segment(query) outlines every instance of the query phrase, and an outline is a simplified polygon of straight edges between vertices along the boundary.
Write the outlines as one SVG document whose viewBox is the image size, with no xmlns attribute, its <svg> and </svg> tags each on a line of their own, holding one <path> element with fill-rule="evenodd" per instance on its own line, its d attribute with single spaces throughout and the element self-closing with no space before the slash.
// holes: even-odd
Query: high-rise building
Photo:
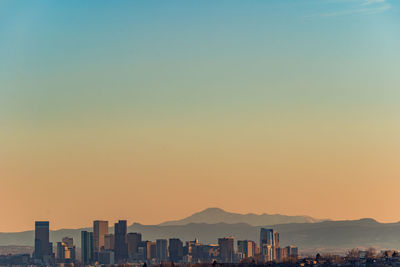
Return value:
<svg viewBox="0 0 400 267">
<path fill-rule="evenodd" d="M 298 256 L 298 247 L 292 246 L 288 246 L 283 249 L 285 249 L 285 253 L 287 257 L 293 259 L 297 260 Z"/>
<path fill-rule="evenodd" d="M 127 236 L 127 221 L 125 220 L 119 220 L 119 222 L 114 225 L 115 246 L 114 251 L 115 249 L 115 259 L 116 263 L 124 262 L 128 259 L 128 255 Z"/>
<path fill-rule="evenodd" d="M 150 242 L 149 246 L 149 250 L 150 254 L 148 255 L 150 255 L 150 259 L 155 259 L 156 257 L 156 242 Z"/>
<path fill-rule="evenodd" d="M 156 242 L 156 258 L 158 262 L 166 261 L 168 258 L 168 243 L 166 239 L 157 239 Z"/>
<path fill-rule="evenodd" d="M 52 254 L 52 245 L 49 241 L 49 222 L 47 221 L 36 221 L 35 224 L 35 232 L 34 255 L 34 259 L 39 260 L 43 262 L 48 261 Z"/>
<path fill-rule="evenodd" d="M 240 240 L 237 242 L 238 248 L 238 253 L 241 254 L 242 258 L 245 258 L 254 257 L 256 252 L 256 244 L 254 241 L 244 240 Z"/>
<path fill-rule="evenodd" d="M 62 261 L 65 259 L 65 247 L 63 243 L 61 242 L 57 242 L 57 246 L 56 255 L 57 260 Z"/>
<path fill-rule="evenodd" d="M 93 261 L 94 257 L 94 249 L 93 232 L 83 231 L 81 233 L 81 256 L 83 266 L 88 265 Z"/>
<path fill-rule="evenodd" d="M 115 261 L 114 263 L 115 258 L 114 251 L 110 250 L 103 250 L 98 253 L 98 260 L 99 264 L 104 265 L 114 265 Z"/>
<path fill-rule="evenodd" d="M 57 258 L 58 262 L 63 263 L 70 262 L 74 262 L 76 258 L 75 246 L 74 246 L 73 242 L 73 238 L 65 237 L 62 240 L 62 242 L 57 242 Z"/>
<path fill-rule="evenodd" d="M 128 257 L 133 260 L 138 253 L 138 248 L 140 244 L 142 241 L 142 237 L 140 233 L 128 233 L 127 236 L 128 255 Z"/>
<path fill-rule="evenodd" d="M 263 261 L 268 262 L 274 261 L 275 257 L 275 248 L 272 246 L 267 244 L 263 244 L 261 248 L 261 252 L 263 260 Z"/>
<path fill-rule="evenodd" d="M 107 233 L 108 235 L 108 221 L 103 221 L 97 220 L 93 222 L 93 231 L 94 247 L 94 251 L 97 252 L 101 251 L 102 248 L 104 248 L 104 237 Z"/>
<path fill-rule="evenodd" d="M 104 237 L 104 249 L 107 250 L 114 250 L 115 246 L 115 239 L 114 234 L 106 234 Z"/>
<path fill-rule="evenodd" d="M 220 259 L 222 263 L 232 263 L 234 259 L 234 239 L 231 237 L 227 237 L 225 238 L 220 238 L 219 237 L 218 242 L 220 249 Z"/>
<path fill-rule="evenodd" d="M 276 252 L 276 251 L 279 247 L 279 233 L 272 229 L 261 228 L 260 235 L 260 246 L 261 252 L 264 257 L 265 261 L 272 261 L 277 259 L 278 258 L 275 258 L 281 254 Z"/>
<path fill-rule="evenodd" d="M 279 233 L 278 233 L 272 229 L 261 228 L 260 235 L 260 247 L 265 244 L 270 245 L 275 247 L 279 247 Z"/>
<path fill-rule="evenodd" d="M 138 249 L 143 258 L 143 260 L 150 260 L 156 257 L 156 242 L 149 241 L 145 240 L 147 241 L 142 241 Z"/>
<path fill-rule="evenodd" d="M 172 262 L 181 262 L 183 258 L 183 243 L 180 239 L 176 238 L 172 238 L 170 239 L 169 240 L 169 257 Z"/>
<path fill-rule="evenodd" d="M 62 242 L 66 244 L 67 247 L 73 247 L 74 245 L 73 238 L 68 237 L 64 237 L 62 240 Z"/>
</svg>

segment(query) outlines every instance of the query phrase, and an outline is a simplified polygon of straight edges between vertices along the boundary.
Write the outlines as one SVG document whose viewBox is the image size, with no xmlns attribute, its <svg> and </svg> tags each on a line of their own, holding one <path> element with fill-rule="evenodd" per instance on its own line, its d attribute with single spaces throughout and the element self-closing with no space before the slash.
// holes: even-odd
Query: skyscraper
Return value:
<svg viewBox="0 0 400 267">
<path fill-rule="evenodd" d="M 94 246 L 94 250 L 95 252 L 99 252 L 104 246 L 104 237 L 107 233 L 108 235 L 108 221 L 103 221 L 97 220 L 93 222 L 93 232 Z"/>
<path fill-rule="evenodd" d="M 276 256 L 277 256 L 276 250 L 279 249 L 279 233 L 272 229 L 261 228 L 260 233 L 260 248 L 265 261 L 269 261 L 276 260 Z"/>
<path fill-rule="evenodd" d="M 169 238 L 169 257 L 172 262 L 178 262 L 182 261 L 183 257 L 183 242 L 179 239 L 175 238 L 171 238 L 170 240 Z"/>
<path fill-rule="evenodd" d="M 156 257 L 156 242 L 149 241 L 145 240 L 147 241 L 142 241 L 139 247 L 139 251 L 142 252 L 143 259 L 146 260 L 150 260 Z"/>
<path fill-rule="evenodd" d="M 113 234 L 106 234 L 104 237 L 104 249 L 107 250 L 114 250 L 115 246 L 115 238 Z"/>
<path fill-rule="evenodd" d="M 93 232 L 83 231 L 81 233 L 81 254 L 82 264 L 84 265 L 88 265 L 93 261 L 94 253 L 94 249 L 93 242 L 94 244 L 93 237 Z"/>
<path fill-rule="evenodd" d="M 220 249 L 220 259 L 222 263 L 232 263 L 234 259 L 234 239 L 231 237 L 227 237 L 225 238 L 220 238 L 219 237 L 218 242 Z"/>
<path fill-rule="evenodd" d="M 260 233 L 260 247 L 266 244 L 267 245 L 275 246 L 275 231 L 272 229 L 261 228 Z"/>
<path fill-rule="evenodd" d="M 62 240 L 62 242 L 57 242 L 57 259 L 59 263 L 70 262 L 74 262 L 76 258 L 75 247 L 73 243 L 73 238 L 65 237 Z"/>
<path fill-rule="evenodd" d="M 128 233 L 127 236 L 128 253 L 128 257 L 133 259 L 138 252 L 138 248 L 140 244 L 142 241 L 142 237 L 140 233 Z"/>
<path fill-rule="evenodd" d="M 156 242 L 156 257 L 157 261 L 162 262 L 162 261 L 166 261 L 168 258 L 168 243 L 166 239 L 157 239 Z"/>
<path fill-rule="evenodd" d="M 44 261 L 50 257 L 52 253 L 51 245 L 49 241 L 49 222 L 47 221 L 36 221 L 35 224 L 35 234 L 34 255 L 34 259 L 39 260 L 43 262 Z"/>
<path fill-rule="evenodd" d="M 114 225 L 115 246 L 114 251 L 115 249 L 115 259 L 116 263 L 122 262 L 126 260 L 128 257 L 127 235 L 127 221 L 125 220 L 119 220 L 119 222 Z"/>
<path fill-rule="evenodd" d="M 245 240 L 241 240 L 237 242 L 238 248 L 238 253 L 242 254 L 243 259 L 244 258 L 247 258 L 255 256 L 256 245 L 254 241 Z"/>
</svg>

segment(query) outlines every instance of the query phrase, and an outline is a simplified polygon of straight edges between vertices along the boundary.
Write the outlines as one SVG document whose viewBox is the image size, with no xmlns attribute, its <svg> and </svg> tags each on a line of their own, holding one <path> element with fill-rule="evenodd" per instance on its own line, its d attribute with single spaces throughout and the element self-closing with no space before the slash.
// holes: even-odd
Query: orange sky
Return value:
<svg viewBox="0 0 400 267">
<path fill-rule="evenodd" d="M 271 119 L 249 121 L 234 118 L 238 123 L 234 126 L 221 124 L 216 121 L 208 122 L 207 129 L 200 127 L 199 122 L 186 122 L 182 124 L 182 120 L 165 122 L 148 122 L 141 130 L 116 121 L 107 126 L 101 125 L 88 127 L 83 124 L 70 130 L 65 125 L 19 131 L 2 135 L 3 145 L 6 149 L 1 151 L 2 186 L 0 192 L 2 199 L 2 219 L 0 223 L 0 231 L 15 231 L 31 229 L 35 219 L 51 220 L 52 228 L 90 226 L 93 219 L 106 219 L 112 221 L 120 219 L 147 224 L 154 224 L 173 219 L 182 218 L 207 207 L 220 207 L 232 212 L 277 213 L 295 215 L 310 215 L 318 218 L 349 219 L 372 217 L 384 222 L 400 220 L 392 204 L 400 200 L 397 189 L 400 184 L 398 173 L 399 146 L 394 143 L 399 133 L 398 125 L 392 125 L 389 132 L 385 121 L 359 120 L 357 125 L 351 123 L 352 119 L 337 121 L 333 118 L 321 120 L 311 119 L 298 115 L 297 124 L 290 124 L 283 115 L 280 120 Z M 108 130 L 117 127 L 122 130 L 117 133 Z"/>
</svg>

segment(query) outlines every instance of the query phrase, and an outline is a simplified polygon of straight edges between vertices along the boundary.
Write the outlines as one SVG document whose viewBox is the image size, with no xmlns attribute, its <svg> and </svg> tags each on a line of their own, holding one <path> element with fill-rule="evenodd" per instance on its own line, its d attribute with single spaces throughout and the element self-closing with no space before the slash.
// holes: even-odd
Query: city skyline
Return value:
<svg viewBox="0 0 400 267">
<path fill-rule="evenodd" d="M 49 221 L 35 221 L 35 227 L 34 250 L 31 256 L 23 253 L 14 255 L 23 265 L 33 264 L 35 266 L 75 265 L 88 266 L 130 264 L 136 266 L 162 264 L 170 262 L 179 264 L 196 263 L 213 264 L 217 262 L 224 263 L 232 263 L 252 262 L 260 264 L 285 262 L 297 263 L 300 258 L 298 247 L 292 246 L 280 247 L 280 235 L 272 228 L 260 228 L 260 243 L 250 240 L 237 240 L 237 246 L 235 246 L 235 238 L 231 236 L 218 238 L 218 244 L 202 244 L 198 239 L 183 241 L 176 237 L 165 239 L 157 237 L 156 241 L 142 240 L 141 233 L 129 232 L 126 220 L 119 220 L 114 225 L 114 231 L 111 235 L 104 227 L 108 225 L 108 221 L 95 220 L 91 229 L 81 231 L 81 252 L 78 258 L 73 237 L 65 236 L 58 242 L 55 250 L 50 239 Z M 111 236 L 114 242 L 100 246 L 100 242 Z"/>
<path fill-rule="evenodd" d="M 0 7 L 0 189 L 2 218 L 0 232 L 32 230 L 32 220 L 51 220 L 53 229 L 87 227 L 93 218 L 110 221 L 119 218 L 150 225 L 181 218 L 209 207 L 217 207 L 237 213 L 304 215 L 335 220 L 373 218 L 381 222 L 399 222 L 400 215 L 393 211 L 393 203 L 399 203 L 400 113 L 400 26 L 400 2 L 396 0 L 222 0 L 70 1 L 24 1 L 1 0 Z"/>
</svg>

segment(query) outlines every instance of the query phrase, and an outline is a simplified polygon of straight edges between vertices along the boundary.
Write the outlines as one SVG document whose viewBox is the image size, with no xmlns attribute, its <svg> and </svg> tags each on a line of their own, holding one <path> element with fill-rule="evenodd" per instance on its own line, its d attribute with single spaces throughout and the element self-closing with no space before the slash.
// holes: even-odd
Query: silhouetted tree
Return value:
<svg viewBox="0 0 400 267">
<path fill-rule="evenodd" d="M 367 249 L 366 254 L 366 258 L 369 259 L 374 259 L 376 255 L 376 249 L 372 247 L 371 247 Z"/>
<path fill-rule="evenodd" d="M 347 260 L 348 260 L 353 263 L 359 260 L 360 252 L 358 249 L 354 248 L 346 252 L 346 256 Z"/>
</svg>

